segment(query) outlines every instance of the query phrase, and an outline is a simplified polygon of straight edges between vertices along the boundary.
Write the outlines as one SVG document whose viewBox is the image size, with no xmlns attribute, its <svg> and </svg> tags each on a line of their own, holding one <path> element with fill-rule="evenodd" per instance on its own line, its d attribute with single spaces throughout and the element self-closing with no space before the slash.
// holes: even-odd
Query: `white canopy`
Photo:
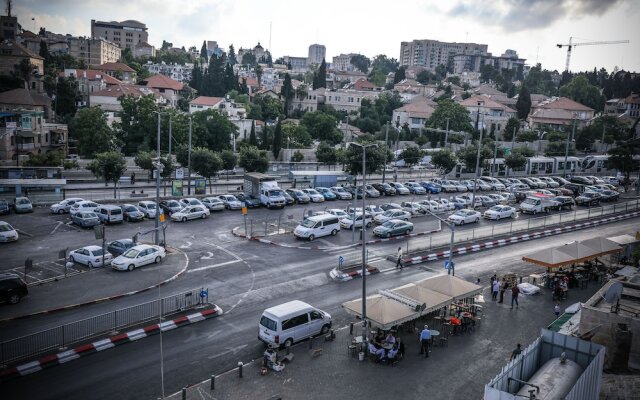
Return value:
<svg viewBox="0 0 640 400">
<path fill-rule="evenodd" d="M 421 314 L 410 307 L 397 301 L 381 295 L 373 295 L 366 298 L 367 318 L 372 324 L 384 330 L 387 330 L 396 325 L 418 318 Z M 362 299 L 356 299 L 342 304 L 343 308 L 349 313 L 357 316 L 361 316 L 362 310 Z"/>
<path fill-rule="evenodd" d="M 460 278 L 450 275 L 441 275 L 417 281 L 416 285 L 444 294 L 453 298 L 453 300 L 460 298 L 464 298 L 471 297 L 478 293 L 481 293 L 482 287 L 466 281 Z"/>
<path fill-rule="evenodd" d="M 453 297 L 418 285 L 414 283 L 409 284 L 390 290 L 393 292 L 414 300 L 418 303 L 422 304 L 426 304 L 426 308 L 422 310 L 422 314 L 426 314 L 452 303 Z"/>
</svg>

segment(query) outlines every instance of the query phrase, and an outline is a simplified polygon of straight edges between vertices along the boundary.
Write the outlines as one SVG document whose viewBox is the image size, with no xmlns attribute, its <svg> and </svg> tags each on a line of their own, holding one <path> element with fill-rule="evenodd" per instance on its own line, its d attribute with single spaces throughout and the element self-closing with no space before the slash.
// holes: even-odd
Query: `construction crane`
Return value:
<svg viewBox="0 0 640 400">
<path fill-rule="evenodd" d="M 572 48 L 577 46 L 594 45 L 622 44 L 629 43 L 629 40 L 608 41 L 586 42 L 577 43 L 573 43 L 573 37 L 570 37 L 569 44 L 557 44 L 557 48 L 567 47 L 566 66 L 564 71 L 569 71 L 570 61 L 572 50 Z"/>
</svg>

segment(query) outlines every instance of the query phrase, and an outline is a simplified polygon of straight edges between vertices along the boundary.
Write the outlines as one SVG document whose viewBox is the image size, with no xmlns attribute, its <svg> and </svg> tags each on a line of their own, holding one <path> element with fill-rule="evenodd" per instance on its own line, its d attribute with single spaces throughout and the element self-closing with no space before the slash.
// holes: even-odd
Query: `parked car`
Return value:
<svg viewBox="0 0 640 400">
<path fill-rule="evenodd" d="M 484 181 L 490 186 L 492 190 L 498 191 L 505 190 L 505 185 L 499 181 L 495 178 L 485 176 L 479 178 Z"/>
<path fill-rule="evenodd" d="M 203 205 L 201 201 L 200 200 L 196 198 L 191 197 L 189 198 L 183 198 L 179 200 L 183 207 L 194 205 Z"/>
<path fill-rule="evenodd" d="M 571 210 L 575 204 L 574 199 L 570 196 L 556 196 L 551 199 L 554 204 L 555 202 L 555 206 L 553 207 L 557 210 L 567 209 Z"/>
<path fill-rule="evenodd" d="M 102 224 L 98 216 L 95 212 L 91 211 L 79 211 L 74 214 L 71 217 L 72 222 L 82 228 L 87 228 Z"/>
<path fill-rule="evenodd" d="M 434 180 L 434 182 L 438 183 L 441 187 L 443 192 L 457 192 L 457 186 L 452 183 L 448 180 Z"/>
<path fill-rule="evenodd" d="M 53 214 L 58 214 L 69 213 L 70 208 L 77 202 L 84 201 L 84 199 L 82 198 L 68 198 L 66 199 L 61 201 L 50 206 L 50 212 Z"/>
<path fill-rule="evenodd" d="M 69 260 L 73 263 L 77 263 L 86 265 L 90 268 L 103 266 L 103 252 L 104 254 L 104 265 L 108 265 L 111 261 L 113 257 L 111 253 L 102 251 L 104 250 L 100 246 L 90 245 L 74 250 L 69 253 Z"/>
<path fill-rule="evenodd" d="M 605 181 L 595 176 L 584 176 L 589 179 L 590 179 L 593 185 L 601 184 L 605 183 Z"/>
<path fill-rule="evenodd" d="M 30 200 L 26 197 L 16 197 L 14 200 L 14 209 L 15 213 L 26 213 L 33 212 L 33 206 Z"/>
<path fill-rule="evenodd" d="M 540 189 L 546 189 L 548 186 L 546 182 L 537 177 L 530 177 L 529 179 L 536 184 L 536 187 Z"/>
<path fill-rule="evenodd" d="M 571 191 L 573 196 L 578 196 L 585 191 L 585 185 L 572 183 L 568 183 L 562 186 L 564 188 Z"/>
<path fill-rule="evenodd" d="M 560 186 L 562 186 L 568 183 L 570 183 L 568 180 L 562 177 L 556 176 L 551 176 L 550 178 L 555 181 L 559 183 Z"/>
<path fill-rule="evenodd" d="M 285 192 L 292 197 L 295 202 L 299 204 L 306 204 L 310 202 L 311 200 L 309 196 L 306 193 L 299 189 L 286 189 Z"/>
<path fill-rule="evenodd" d="M 467 223 L 478 223 L 481 217 L 480 212 L 474 210 L 468 209 L 461 209 L 450 215 L 447 219 L 448 221 L 453 223 L 457 225 L 463 225 Z"/>
<path fill-rule="evenodd" d="M 514 184 L 508 187 L 507 188 L 508 191 L 514 193 L 518 191 L 525 191 L 530 189 L 530 186 L 524 183 L 519 183 L 521 184 Z"/>
<path fill-rule="evenodd" d="M 365 191 L 366 197 L 371 198 L 375 198 L 380 197 L 380 192 L 375 189 L 372 185 L 368 184 L 365 187 Z"/>
<path fill-rule="evenodd" d="M 375 183 L 371 185 L 380 193 L 386 195 L 384 196 L 389 196 L 396 195 L 396 189 L 387 183 Z"/>
<path fill-rule="evenodd" d="M 0 273 L 0 300 L 7 303 L 14 304 L 19 303 L 22 298 L 28 295 L 28 289 L 27 285 L 19 275 L 11 273 Z"/>
<path fill-rule="evenodd" d="M 426 189 L 416 182 L 407 182 L 403 184 L 408 188 L 411 194 L 422 195 L 426 194 Z"/>
<path fill-rule="evenodd" d="M 483 206 L 482 205 L 482 200 L 477 196 L 474 198 L 472 194 L 463 194 L 453 198 L 461 202 L 466 206 L 464 207 L 471 207 L 475 208 Z M 472 205 L 472 201 L 473 199 L 473 203 Z"/>
<path fill-rule="evenodd" d="M 456 187 L 456 191 L 459 192 L 467 192 L 468 190 L 467 186 L 463 184 L 458 181 L 454 180 L 450 180 L 449 183 Z"/>
<path fill-rule="evenodd" d="M 473 181 L 476 182 L 477 186 L 476 189 L 479 189 L 483 191 L 488 191 L 492 190 L 492 186 L 488 183 L 480 179 L 475 180 Z M 506 183 L 505 185 L 503 181 L 502 183 L 506 188 Z"/>
<path fill-rule="evenodd" d="M 236 197 L 240 202 L 244 203 L 247 208 L 260 208 L 261 204 L 259 198 L 251 194 L 240 193 L 236 195 Z"/>
<path fill-rule="evenodd" d="M 437 213 L 441 211 L 442 211 L 442 205 L 436 201 L 434 200 L 423 200 L 419 202 L 418 202 L 425 212 L 428 211 L 432 213 Z"/>
<path fill-rule="evenodd" d="M 0 199 L 0 215 L 3 215 L 10 214 L 11 209 L 7 201 L 3 199 Z"/>
<path fill-rule="evenodd" d="M 582 176 L 573 176 L 568 180 L 572 183 L 575 183 L 585 185 L 591 185 L 593 184 L 592 180 L 586 177 Z"/>
<path fill-rule="evenodd" d="M 226 195 L 219 195 L 218 197 L 224 204 L 226 209 L 231 210 L 239 210 L 242 208 L 242 204 L 234 195 L 228 194 L 224 194 Z"/>
<path fill-rule="evenodd" d="M 428 181 L 420 181 L 419 184 L 424 188 L 425 188 L 426 192 L 433 194 L 437 194 L 441 192 L 442 191 L 442 187 L 438 184 L 434 182 Z"/>
<path fill-rule="evenodd" d="M 409 212 L 412 215 L 424 215 L 426 212 L 420 204 L 416 202 L 402 202 L 401 205 L 405 211 Z"/>
<path fill-rule="evenodd" d="M 392 209 L 396 209 L 401 210 L 402 208 L 403 207 L 399 204 L 395 203 L 384 203 L 380 205 L 380 208 L 384 211 L 386 211 Z"/>
<path fill-rule="evenodd" d="M 324 202 L 325 201 L 325 197 L 324 196 L 314 189 L 310 188 L 302 189 L 302 190 L 311 200 L 311 202 L 316 203 Z"/>
<path fill-rule="evenodd" d="M 611 176 L 606 176 L 601 179 L 605 182 L 605 183 L 616 186 L 618 186 L 620 185 L 620 181 L 617 177 Z"/>
<path fill-rule="evenodd" d="M 120 206 L 122 210 L 123 214 L 123 220 L 130 222 L 135 222 L 144 220 L 145 216 L 143 212 L 140 211 L 135 205 L 131 204 L 124 204 Z"/>
<path fill-rule="evenodd" d="M 326 187 L 316 187 L 315 190 L 321 194 L 327 201 L 332 201 L 337 199 L 337 197 L 330 188 Z"/>
<path fill-rule="evenodd" d="M 325 213 L 330 214 L 336 216 L 340 219 L 349 217 L 350 215 L 347 211 L 340 209 L 329 209 L 325 211 Z"/>
<path fill-rule="evenodd" d="M 470 180 L 461 180 L 460 183 L 466 186 L 468 191 L 473 191 L 474 189 L 475 186 L 476 188 L 476 190 L 481 190 L 480 187 L 475 185 L 474 181 Z"/>
<path fill-rule="evenodd" d="M 156 214 L 158 210 L 157 207 L 156 203 L 154 201 L 144 200 L 146 201 L 141 201 L 138 203 L 138 207 L 140 210 L 147 218 L 152 219 L 156 217 Z"/>
<path fill-rule="evenodd" d="M 494 201 L 496 205 L 499 204 L 504 204 L 502 205 L 508 204 L 509 201 L 508 200 L 506 197 L 499 193 L 494 193 L 485 195 Z"/>
<path fill-rule="evenodd" d="M 527 177 L 521 177 L 519 178 L 518 178 L 522 183 L 523 184 L 528 186 L 528 188 L 533 189 L 537 188 L 539 186 L 534 181 Z"/>
<path fill-rule="evenodd" d="M 516 217 L 517 213 L 516 209 L 510 206 L 502 205 L 495 205 L 487 210 L 483 213 L 483 217 L 487 219 L 498 220 L 505 218 L 512 218 L 512 219 Z"/>
<path fill-rule="evenodd" d="M 488 196 L 484 195 L 479 195 L 481 196 L 476 196 L 477 199 L 480 199 L 481 203 L 481 207 L 490 208 L 500 203 Z"/>
<path fill-rule="evenodd" d="M 285 191 L 280 191 L 285 200 L 285 206 L 295 204 L 295 202 L 294 198 Z"/>
<path fill-rule="evenodd" d="M 176 200 L 162 200 L 159 204 L 164 214 L 169 216 L 175 212 L 177 212 L 181 210 L 185 205 L 185 204 Z"/>
<path fill-rule="evenodd" d="M 620 195 L 617 191 L 607 190 L 605 190 L 599 193 L 602 202 L 613 202 L 618 200 Z"/>
<path fill-rule="evenodd" d="M 355 228 L 362 228 L 363 220 L 363 216 L 362 212 L 357 212 L 354 214 L 351 214 L 346 217 L 340 219 L 340 227 L 343 229 L 351 229 L 355 226 Z M 366 228 L 369 228 L 371 226 L 373 219 L 371 215 L 365 212 L 364 223 Z M 354 222 L 354 216 L 355 214 L 355 223 Z"/>
<path fill-rule="evenodd" d="M 533 194 L 535 194 L 535 193 L 544 195 L 549 196 L 555 196 L 556 194 L 546 189 L 535 189 L 531 191 L 529 191 Z"/>
<path fill-rule="evenodd" d="M 402 184 L 398 182 L 390 182 L 389 184 L 396 189 L 396 193 L 400 195 L 409 195 L 410 193 L 409 189 Z"/>
<path fill-rule="evenodd" d="M 369 204 L 370 205 L 366 205 L 365 208 L 366 212 L 372 215 L 372 217 L 375 217 L 376 215 L 384 213 L 385 210 L 378 206 L 377 205 Z"/>
<path fill-rule="evenodd" d="M 137 244 L 131 239 L 125 238 L 126 239 L 121 239 L 110 242 L 107 246 L 107 251 L 113 255 L 118 256 L 122 254 Z"/>
<path fill-rule="evenodd" d="M 89 211 L 93 212 L 99 206 L 101 206 L 99 204 L 92 201 L 91 201 L 83 200 L 85 201 L 81 201 L 74 203 L 71 207 L 68 213 L 72 216 L 76 213 L 82 211 Z"/>
<path fill-rule="evenodd" d="M 121 255 L 114 259 L 111 263 L 113 269 L 122 271 L 125 270 L 131 271 L 135 268 L 154 263 L 160 263 L 166 255 L 165 249 L 161 246 L 141 244 L 131 248 Z"/>
<path fill-rule="evenodd" d="M 501 196 L 506 200 L 506 204 L 509 204 L 516 203 L 516 197 L 514 193 L 508 192 L 501 192 L 497 194 Z"/>
<path fill-rule="evenodd" d="M 209 216 L 210 212 L 208 208 L 202 205 L 194 205 L 192 206 L 186 206 L 181 210 L 172 214 L 170 219 L 173 221 L 177 221 L 186 222 L 187 220 L 198 219 L 200 218 L 203 219 L 207 218 Z"/>
<path fill-rule="evenodd" d="M 556 188 L 549 189 L 547 190 L 557 196 L 571 196 L 573 195 L 573 191 L 568 189 L 564 187 L 560 187 Z"/>
<path fill-rule="evenodd" d="M 0 221 L 0 242 L 4 243 L 17 241 L 19 237 L 18 232 L 8 223 L 4 221 Z"/>
<path fill-rule="evenodd" d="M 557 188 L 561 185 L 550 177 L 539 177 L 539 179 L 547 184 L 547 188 Z"/>
<path fill-rule="evenodd" d="M 588 206 L 593 206 L 598 205 L 600 204 L 600 200 L 601 198 L 599 193 L 593 192 L 588 191 L 583 193 L 579 196 L 575 198 L 575 201 L 577 205 Z"/>
<path fill-rule="evenodd" d="M 335 186 L 330 188 L 330 189 L 335 195 L 338 199 L 343 200 L 351 200 L 353 197 L 353 195 L 342 187 L 338 186 Z"/>
<path fill-rule="evenodd" d="M 414 225 L 410 222 L 403 220 L 396 219 L 392 219 L 385 222 L 381 225 L 374 228 L 373 231 L 374 235 L 380 237 L 384 238 L 388 238 L 392 236 L 403 235 L 407 235 L 411 233 L 414 229 Z"/>
<path fill-rule="evenodd" d="M 452 202 L 446 199 L 442 198 L 438 199 L 436 199 L 434 200 L 438 202 L 442 205 L 441 206 L 442 211 L 451 211 L 456 209 L 455 204 Z"/>
<path fill-rule="evenodd" d="M 396 219 L 401 219 L 406 221 L 411 218 L 411 214 L 404 210 L 392 209 L 390 210 L 386 210 L 384 213 L 376 215 L 374 218 L 374 222 L 377 224 L 381 224 L 389 220 Z"/>
<path fill-rule="evenodd" d="M 122 210 L 119 206 L 110 204 L 108 205 L 101 205 L 94 210 L 94 211 L 99 218 L 101 222 L 106 224 L 119 223 L 123 223 L 123 214 Z"/>
<path fill-rule="evenodd" d="M 223 201 L 219 198 L 214 196 L 210 197 L 207 197 L 202 199 L 202 203 L 211 211 L 221 211 L 225 209 L 225 205 Z"/>
</svg>

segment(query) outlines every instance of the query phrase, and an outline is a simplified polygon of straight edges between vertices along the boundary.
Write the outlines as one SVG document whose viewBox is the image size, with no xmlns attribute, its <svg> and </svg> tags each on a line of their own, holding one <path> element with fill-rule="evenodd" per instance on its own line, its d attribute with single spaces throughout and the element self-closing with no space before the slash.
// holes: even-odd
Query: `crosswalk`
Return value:
<svg viewBox="0 0 640 400">
<path fill-rule="evenodd" d="M 347 265 L 351 264 L 360 263 L 362 260 L 362 248 L 360 247 L 342 248 L 344 247 L 337 247 L 335 248 L 326 248 L 322 250 L 324 253 L 332 255 L 337 259 L 340 257 L 343 257 L 343 265 Z M 367 249 L 367 262 L 371 263 L 387 259 L 386 258 L 386 255 L 378 252 Z"/>
</svg>

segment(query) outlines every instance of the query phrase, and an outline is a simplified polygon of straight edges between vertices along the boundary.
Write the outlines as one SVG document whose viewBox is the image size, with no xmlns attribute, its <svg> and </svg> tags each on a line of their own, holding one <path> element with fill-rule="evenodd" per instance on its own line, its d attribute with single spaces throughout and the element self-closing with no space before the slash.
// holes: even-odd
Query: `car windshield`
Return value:
<svg viewBox="0 0 640 400">
<path fill-rule="evenodd" d="M 393 228 L 395 224 L 395 222 L 393 221 L 388 221 L 384 223 L 380 226 L 382 226 L 386 228 Z"/>
<path fill-rule="evenodd" d="M 31 202 L 27 199 L 21 199 L 16 203 L 19 204 L 28 204 Z"/>
<path fill-rule="evenodd" d="M 499 206 L 494 206 L 490 208 L 490 210 L 500 212 L 498 211 L 502 211 L 502 208 Z"/>
<path fill-rule="evenodd" d="M 384 212 L 383 215 L 387 217 L 390 217 L 394 215 L 394 210 L 388 210 Z"/>
<path fill-rule="evenodd" d="M 138 212 L 139 210 L 133 206 L 127 206 L 126 208 L 125 206 L 125 211 L 128 212 Z"/>
<path fill-rule="evenodd" d="M 103 254 L 103 250 L 99 248 L 97 249 L 91 250 L 91 253 L 95 256 L 102 256 Z"/>
<path fill-rule="evenodd" d="M 269 190 L 269 196 L 281 196 L 283 195 L 281 190 Z"/>
<path fill-rule="evenodd" d="M 170 207 L 179 207 L 180 205 L 181 204 L 177 201 L 174 200 L 170 201 L 166 204 Z M 193 202 L 192 204 L 194 204 Z"/>
<path fill-rule="evenodd" d="M 463 211 L 458 211 L 453 214 L 453 215 L 458 216 L 465 217 L 466 215 L 467 214 Z"/>
<path fill-rule="evenodd" d="M 97 218 L 97 215 L 94 213 L 83 213 L 85 214 L 81 214 L 81 217 L 86 219 Z"/>
<path fill-rule="evenodd" d="M 123 257 L 130 258 L 134 258 L 138 255 L 139 251 L 134 249 L 130 249 L 122 255 Z"/>
<path fill-rule="evenodd" d="M 146 208 L 151 210 L 156 209 L 156 207 L 155 203 L 148 203 L 147 205 L 146 203 Z"/>
<path fill-rule="evenodd" d="M 302 221 L 301 226 L 302 226 L 306 228 L 313 228 L 316 223 L 316 222 L 313 221 L 308 219 L 306 219 Z"/>
<path fill-rule="evenodd" d="M 314 195 L 315 193 L 315 195 L 319 194 L 316 190 L 312 189 L 307 189 L 307 193 L 310 194 Z"/>
<path fill-rule="evenodd" d="M 7 224 L 1 224 L 0 227 L 0 232 L 5 232 L 14 230 L 11 225 Z"/>
</svg>

